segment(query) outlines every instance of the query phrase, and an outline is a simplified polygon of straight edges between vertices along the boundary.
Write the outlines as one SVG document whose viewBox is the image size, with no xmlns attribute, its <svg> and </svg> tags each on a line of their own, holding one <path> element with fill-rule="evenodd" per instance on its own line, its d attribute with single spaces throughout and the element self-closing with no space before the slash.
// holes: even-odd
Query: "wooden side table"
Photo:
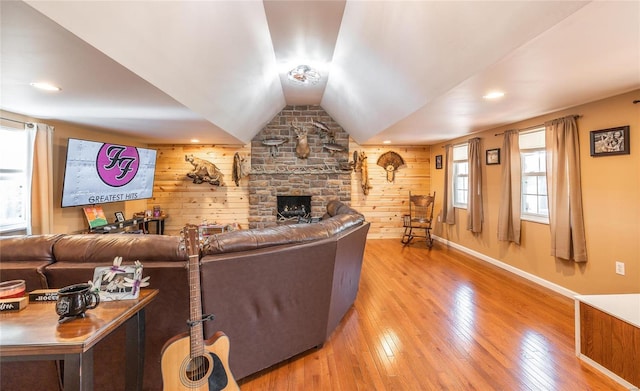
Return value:
<svg viewBox="0 0 640 391">
<path fill-rule="evenodd" d="M 79 318 L 64 322 L 59 324 L 54 302 L 44 303 L 30 303 L 27 308 L 20 311 L 0 314 L 0 362 L 40 360 L 64 360 L 65 365 L 64 378 L 64 391 L 93 390 L 93 347 L 122 324 L 126 324 L 126 362 L 125 385 L 126 390 L 142 390 L 144 362 L 145 320 L 145 307 L 159 294 L 157 289 L 142 289 L 138 299 L 106 302 L 101 302 L 97 308 L 87 311 L 85 318 Z"/>
<path fill-rule="evenodd" d="M 144 221 L 141 223 L 139 228 L 144 230 L 144 233 L 149 233 L 149 223 L 153 221 L 156 225 L 156 234 L 164 235 L 165 223 L 165 219 L 169 218 L 168 214 L 155 217 L 144 217 Z"/>
</svg>

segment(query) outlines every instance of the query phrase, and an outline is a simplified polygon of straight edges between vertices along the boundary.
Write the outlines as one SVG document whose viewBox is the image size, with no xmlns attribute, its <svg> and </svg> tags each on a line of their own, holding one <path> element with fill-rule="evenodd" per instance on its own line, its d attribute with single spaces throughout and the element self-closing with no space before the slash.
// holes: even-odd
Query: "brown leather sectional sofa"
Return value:
<svg viewBox="0 0 640 391">
<path fill-rule="evenodd" d="M 236 379 L 242 378 L 324 343 L 354 302 L 358 289 L 364 249 L 369 225 L 362 215 L 339 201 L 331 201 L 327 206 L 327 213 L 319 223 L 286 225 L 260 229 L 236 231 L 211 236 L 201 255 L 201 278 L 203 314 L 215 314 L 215 320 L 205 323 L 205 338 L 220 330 L 230 337 L 230 367 Z M 0 238 L 0 276 L 1 280 L 26 279 L 28 291 L 44 287 L 57 288 L 92 279 L 94 267 L 110 265 L 115 256 L 122 256 L 124 265 L 139 260 L 144 264 L 144 276 L 150 276 L 150 288 L 160 289 L 160 293 L 147 309 L 144 390 L 162 390 L 160 363 L 162 346 L 171 337 L 186 331 L 189 308 L 186 262 L 188 257 L 179 247 L 179 238 L 169 236 L 112 234 L 108 235 L 47 235 L 24 237 Z M 96 390 L 124 390 L 124 328 L 122 327 L 96 346 L 94 352 L 94 381 Z M 2 363 L 0 389 L 5 390 L 58 390 L 57 370 L 53 362 Z"/>
</svg>

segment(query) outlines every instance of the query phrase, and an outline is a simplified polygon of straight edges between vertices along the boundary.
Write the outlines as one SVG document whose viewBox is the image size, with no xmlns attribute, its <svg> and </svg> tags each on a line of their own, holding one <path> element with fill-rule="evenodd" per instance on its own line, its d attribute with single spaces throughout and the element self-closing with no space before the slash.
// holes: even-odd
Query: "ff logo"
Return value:
<svg viewBox="0 0 640 391">
<path fill-rule="evenodd" d="M 98 174 L 104 183 L 112 187 L 120 187 L 125 185 L 135 178 L 139 167 L 139 155 L 136 147 L 128 147 L 111 144 L 103 144 L 98 153 L 97 160 L 97 166 Z"/>
</svg>

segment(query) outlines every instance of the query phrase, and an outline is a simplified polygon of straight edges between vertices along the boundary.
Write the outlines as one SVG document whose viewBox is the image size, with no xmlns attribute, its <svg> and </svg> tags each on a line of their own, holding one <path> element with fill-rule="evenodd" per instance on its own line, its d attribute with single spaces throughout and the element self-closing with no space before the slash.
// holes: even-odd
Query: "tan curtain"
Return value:
<svg viewBox="0 0 640 391">
<path fill-rule="evenodd" d="M 586 245 L 582 205 L 578 131 L 575 116 L 571 116 L 550 121 L 545 123 L 546 136 L 547 185 L 549 205 L 549 219 L 551 235 L 551 255 L 559 258 L 581 262 L 587 262 Z"/>
<path fill-rule="evenodd" d="M 455 217 L 453 203 L 452 186 L 453 182 L 453 145 L 447 145 L 445 148 L 445 180 L 444 187 L 442 221 L 450 225 L 455 224 Z"/>
<path fill-rule="evenodd" d="M 44 124 L 37 124 L 29 130 L 32 134 L 34 145 L 31 190 L 31 234 L 42 234 L 53 233 L 53 177 L 52 173 L 53 165 L 52 148 L 54 127 Z"/>
<path fill-rule="evenodd" d="M 469 193 L 468 208 L 467 229 L 474 233 L 482 233 L 483 213 L 482 184 L 482 163 L 479 138 L 474 138 L 468 141 L 469 149 L 468 148 L 469 177 Z"/>
<path fill-rule="evenodd" d="M 501 185 L 501 196 L 498 219 L 498 240 L 503 241 L 509 241 L 520 245 L 521 229 L 521 160 L 519 146 L 519 133 L 515 130 L 504 132 L 504 139 L 502 148 L 503 158 Z"/>
</svg>

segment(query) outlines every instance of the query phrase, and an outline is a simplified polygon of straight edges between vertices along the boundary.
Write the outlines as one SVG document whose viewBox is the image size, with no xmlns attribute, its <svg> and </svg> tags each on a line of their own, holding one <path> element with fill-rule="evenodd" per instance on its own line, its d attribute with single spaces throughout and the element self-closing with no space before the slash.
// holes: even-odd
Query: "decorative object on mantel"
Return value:
<svg viewBox="0 0 640 391">
<path fill-rule="evenodd" d="M 395 172 L 399 167 L 404 165 L 405 163 L 402 157 L 397 153 L 392 151 L 388 151 L 380 156 L 377 161 L 377 165 L 383 167 L 387 173 L 387 182 L 393 182 L 395 178 Z"/>
<path fill-rule="evenodd" d="M 234 155 L 233 167 L 232 172 L 232 179 L 238 187 L 241 179 L 242 178 L 248 175 L 248 170 L 245 169 L 246 158 L 240 156 L 240 155 L 237 151 Z"/>
<path fill-rule="evenodd" d="M 310 147 L 308 143 L 307 134 L 308 136 L 308 130 L 303 126 L 298 125 L 297 119 L 295 119 L 291 125 L 291 129 L 295 132 L 297 141 L 296 144 L 296 156 L 301 159 L 307 159 L 310 153 Z"/>
<path fill-rule="evenodd" d="M 594 157 L 614 155 L 630 154 L 629 126 L 620 126 L 620 127 L 591 131 L 590 134 L 590 155 Z"/>
<path fill-rule="evenodd" d="M 288 140 L 287 138 L 275 137 L 273 138 L 269 138 L 262 140 L 262 144 L 266 146 L 269 146 L 270 150 L 270 154 L 272 157 L 276 157 L 278 151 L 278 147 L 283 144 L 289 141 Z"/>
<path fill-rule="evenodd" d="M 325 163 L 325 164 L 297 166 L 295 165 L 279 165 L 273 168 L 260 165 L 252 165 L 251 170 L 251 174 L 309 174 L 332 173 L 340 173 L 343 171 L 340 164 L 336 165 L 331 165 Z"/>
<path fill-rule="evenodd" d="M 135 299 L 138 297 L 140 288 L 149 286 L 149 276 L 142 278 L 143 265 L 139 261 L 135 261 L 133 266 L 121 266 L 122 257 L 115 257 L 112 266 L 102 267 L 96 267 L 94 271 L 94 280 L 88 282 L 92 290 L 100 294 L 100 300 L 107 301 Z"/>
<path fill-rule="evenodd" d="M 363 190 L 364 195 L 368 195 L 369 191 L 372 187 L 369 182 L 368 170 L 368 166 L 367 161 L 368 157 L 366 156 L 365 152 L 361 152 L 359 156 L 359 159 L 361 163 L 361 186 Z"/>
<path fill-rule="evenodd" d="M 224 186 L 223 174 L 214 163 L 205 160 L 194 156 L 192 155 L 185 155 L 185 161 L 191 163 L 194 168 L 191 172 L 187 173 L 187 177 L 192 178 L 194 183 L 198 184 L 206 182 L 212 185 L 220 186 Z"/>
</svg>

